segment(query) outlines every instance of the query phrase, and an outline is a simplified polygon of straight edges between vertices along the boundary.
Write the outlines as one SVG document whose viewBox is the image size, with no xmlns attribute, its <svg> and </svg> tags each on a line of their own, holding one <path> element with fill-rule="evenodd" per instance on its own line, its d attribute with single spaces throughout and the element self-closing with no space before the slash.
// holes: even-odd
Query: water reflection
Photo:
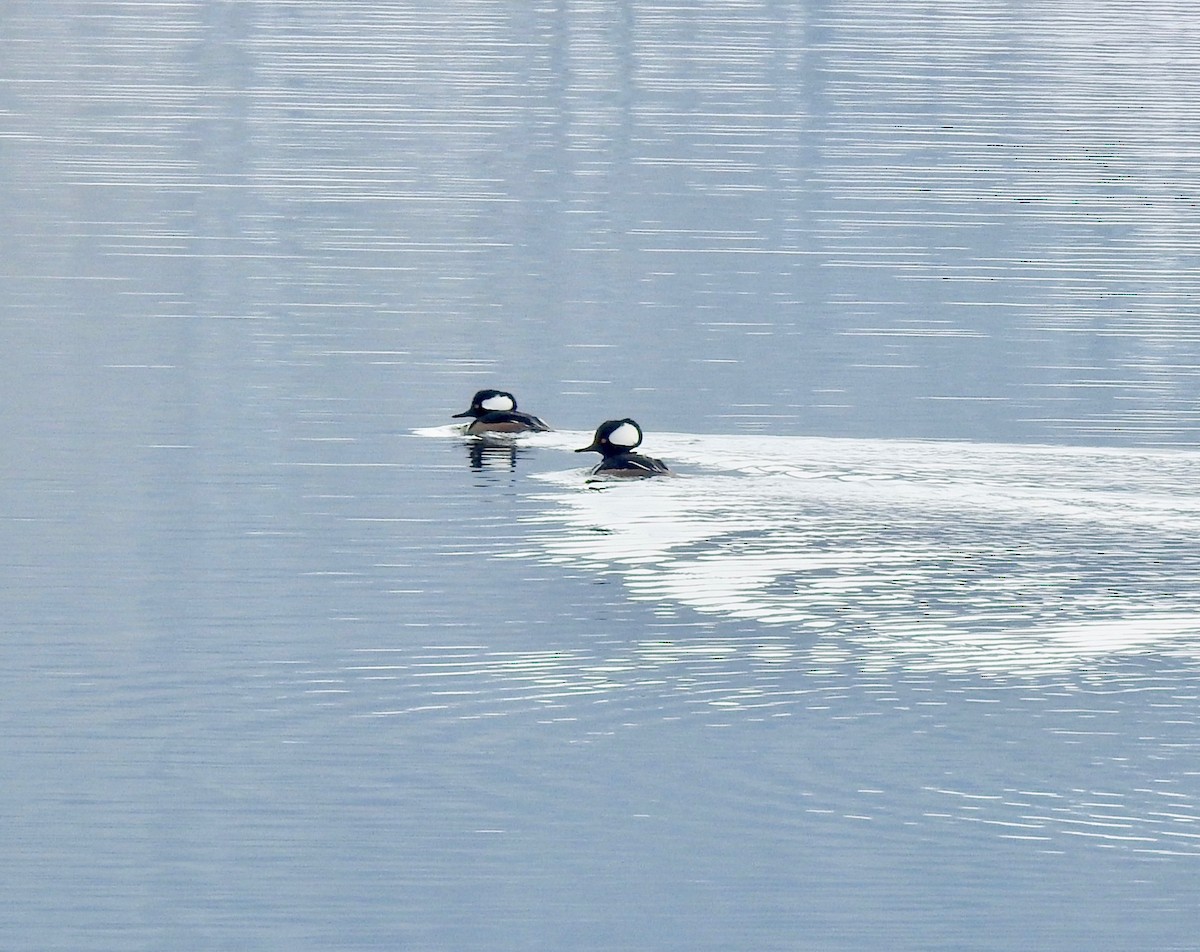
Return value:
<svg viewBox="0 0 1200 952">
<path fill-rule="evenodd" d="M 1200 430 L 1197 343 L 1192 327 L 1196 282 L 1195 25 L 1186 4 L 1163 0 L 1129 9 L 1064 3 L 1040 10 L 999 2 L 967 14 L 914 3 L 856 3 L 730 7 L 510 8 L 488 4 L 438 12 L 419 30 L 409 14 L 361 3 L 220 9 L 180 3 L 162 17 L 122 4 L 70 4 L 68 21 L 97 25 L 78 57 L 44 56 L 47 36 L 73 41 L 34 9 L 13 16 L 11 126 L 5 218 L 14 222 L 8 294 L 18 308 L 87 315 L 93 310 L 171 327 L 178 341 L 110 357 L 114 365 L 178 366 L 196 378 L 197 341 L 323 368 L 341 362 L 362 376 L 377 352 L 462 394 L 464 376 L 528 366 L 534 381 L 511 384 L 537 408 L 639 388 L 662 420 L 699 414 L 715 430 L 790 427 L 793 432 L 1191 444 Z M 1128 44 L 1094 42 L 1096 36 L 1128 36 Z"/>
<path fill-rule="evenodd" d="M 464 437 L 463 444 L 466 450 L 470 468 L 474 470 L 495 469 L 516 472 L 518 458 L 527 452 L 527 448 L 514 439 L 479 437 Z"/>
</svg>

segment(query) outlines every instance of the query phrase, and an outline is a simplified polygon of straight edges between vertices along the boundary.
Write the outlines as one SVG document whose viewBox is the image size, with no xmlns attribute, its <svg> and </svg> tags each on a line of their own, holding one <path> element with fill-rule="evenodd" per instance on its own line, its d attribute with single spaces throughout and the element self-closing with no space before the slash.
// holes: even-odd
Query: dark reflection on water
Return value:
<svg viewBox="0 0 1200 952">
<path fill-rule="evenodd" d="M 518 459 L 527 452 L 525 447 L 514 439 L 492 439 L 486 438 L 465 438 L 464 443 L 471 468 L 475 470 L 491 470 L 516 472 Z"/>
<path fill-rule="evenodd" d="M 1200 825 L 1197 779 L 1196 369 L 1198 24 L 1190 6 L 1169 0 L 1141 4 L 689 3 L 184 3 L 9 4 L 0 36 L 0 241 L 3 576 L 3 947 L 7 949 L 250 948 L 1192 948 Z M 679 479 L 589 492 L 578 447 L 601 420 L 632 415 Z M 514 442 L 464 440 L 449 419 L 482 386 L 503 386 L 564 430 Z"/>
</svg>

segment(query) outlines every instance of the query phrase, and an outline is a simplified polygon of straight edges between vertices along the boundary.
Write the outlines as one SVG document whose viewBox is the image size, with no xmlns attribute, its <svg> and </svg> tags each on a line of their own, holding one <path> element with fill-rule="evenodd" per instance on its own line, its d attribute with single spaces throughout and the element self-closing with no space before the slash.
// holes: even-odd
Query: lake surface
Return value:
<svg viewBox="0 0 1200 952">
<path fill-rule="evenodd" d="M 184 2 L 9 3 L 0 37 L 3 527 L 0 944 L 6 950 L 252 949 L 843 950 L 1194 949 L 1200 876 L 1200 71 L 1200 18 L 1183 2 L 932 5 L 912 2 L 338 3 Z M 676 476 L 626 486 L 595 483 L 575 453 L 602 419 L 630 415 Z M 509 388 L 555 432 L 482 444 L 450 425 L 477 388 Z"/>
</svg>

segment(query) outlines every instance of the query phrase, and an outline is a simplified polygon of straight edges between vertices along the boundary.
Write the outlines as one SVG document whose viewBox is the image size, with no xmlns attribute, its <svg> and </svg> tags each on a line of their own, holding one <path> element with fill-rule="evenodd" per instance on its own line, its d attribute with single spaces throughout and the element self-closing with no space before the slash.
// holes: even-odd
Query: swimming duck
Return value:
<svg viewBox="0 0 1200 952">
<path fill-rule="evenodd" d="M 466 428 L 466 434 L 539 432 L 551 430 L 550 426 L 536 416 L 518 411 L 515 399 L 511 393 L 493 389 L 485 389 L 475 393 L 469 410 L 452 415 L 452 418 L 474 418 Z"/>
<path fill-rule="evenodd" d="M 646 477 L 671 473 L 666 465 L 660 460 L 632 452 L 642 442 L 643 433 L 639 425 L 632 418 L 605 421 L 597 428 L 592 444 L 575 452 L 599 452 L 603 459 L 592 471 L 592 475 L 620 477 Z"/>
</svg>

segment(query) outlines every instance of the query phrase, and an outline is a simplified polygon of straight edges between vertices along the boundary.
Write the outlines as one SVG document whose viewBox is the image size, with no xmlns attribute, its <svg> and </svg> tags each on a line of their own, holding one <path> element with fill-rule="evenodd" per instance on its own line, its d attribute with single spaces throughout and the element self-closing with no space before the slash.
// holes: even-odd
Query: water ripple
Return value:
<svg viewBox="0 0 1200 952">
<path fill-rule="evenodd" d="M 1200 454 L 1165 451 L 1120 451 L 742 436 L 734 438 L 658 434 L 653 451 L 698 469 L 684 479 L 654 481 L 604 492 L 579 492 L 574 472 L 545 477 L 567 489 L 546 494 L 547 512 L 534 517 L 540 551 L 523 555 L 618 572 L 631 599 L 685 605 L 697 611 L 794 628 L 804 645 L 838 639 L 860 653 L 865 667 L 1020 673 L 1071 669 L 1111 655 L 1155 649 L 1200 658 L 1200 559 L 1190 541 L 1200 529 L 1200 503 L 1191 490 L 1200 469 Z M 707 465 L 717 459 L 726 473 Z"/>
</svg>

